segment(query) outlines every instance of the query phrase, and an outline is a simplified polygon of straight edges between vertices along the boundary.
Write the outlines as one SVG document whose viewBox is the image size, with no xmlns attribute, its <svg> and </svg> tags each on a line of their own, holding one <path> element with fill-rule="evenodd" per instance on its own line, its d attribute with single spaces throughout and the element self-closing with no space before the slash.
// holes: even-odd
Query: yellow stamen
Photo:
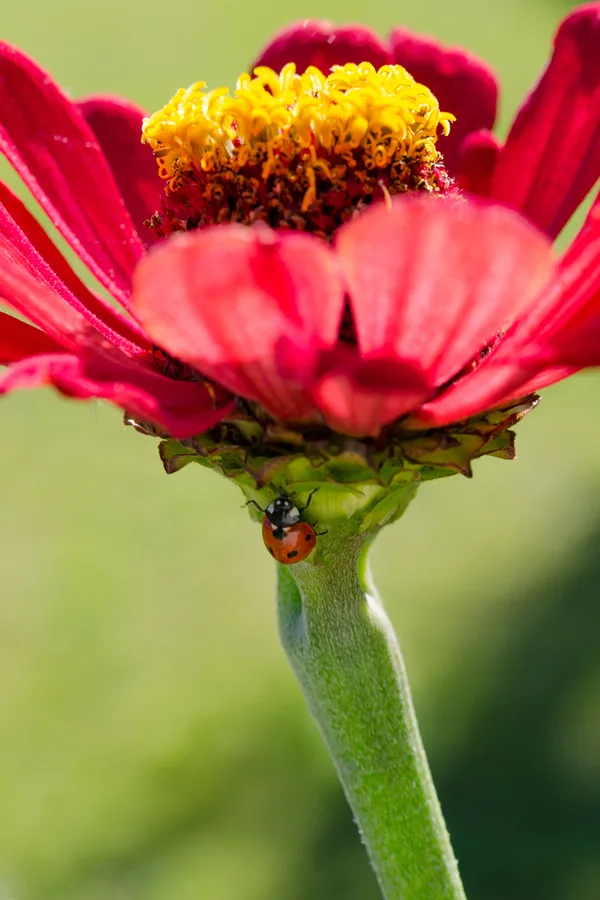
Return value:
<svg viewBox="0 0 600 900">
<path fill-rule="evenodd" d="M 300 76 L 291 62 L 279 74 L 266 67 L 255 68 L 254 77 L 243 73 L 232 96 L 226 87 L 207 92 L 205 82 L 200 82 L 179 91 L 165 107 L 144 121 L 143 139 L 154 150 L 162 178 L 177 180 L 177 176 L 194 167 L 209 172 L 229 161 L 234 169 L 261 152 L 263 179 L 276 169 L 281 155 L 288 159 L 291 151 L 307 154 L 308 191 L 303 205 L 310 205 L 315 193 L 315 169 L 328 164 L 317 156 L 317 149 L 344 158 L 361 149 L 366 168 L 383 169 L 394 158 L 419 156 L 423 161 L 439 157 L 435 146 L 439 129 L 447 135 L 454 116 L 440 111 L 437 100 L 427 87 L 420 84 L 400 65 L 387 65 L 377 70 L 370 64 L 335 66 L 327 77 L 313 66 Z"/>
</svg>

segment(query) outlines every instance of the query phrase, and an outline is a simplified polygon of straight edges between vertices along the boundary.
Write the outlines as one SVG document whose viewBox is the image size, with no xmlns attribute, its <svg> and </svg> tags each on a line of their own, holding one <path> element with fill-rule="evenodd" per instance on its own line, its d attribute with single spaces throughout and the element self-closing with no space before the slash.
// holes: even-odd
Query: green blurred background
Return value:
<svg viewBox="0 0 600 900">
<path fill-rule="evenodd" d="M 274 623 L 273 566 L 233 487 L 195 466 L 169 479 L 162 472 L 153 441 L 122 427 L 119 413 L 103 404 L 77 405 L 47 391 L 10 397 L 1 402 L 0 633 L 0 900 L 376 900 L 378 892 L 332 769 L 279 647 Z M 406 518 L 382 535 L 374 551 L 374 570 L 404 646 L 424 736 L 470 898 L 481 900 L 597 900 L 600 896 L 600 664 L 599 660 L 600 496 L 598 375 L 588 374 L 548 390 L 540 407 L 520 427 L 518 462 L 479 461 L 473 482 L 457 477 L 425 486 Z M 364 22 L 383 32 L 400 23 L 467 47 L 493 62 L 504 83 L 501 131 L 544 62 L 557 21 L 573 4 L 542 0 L 438 0 L 401 7 L 386 0 L 309 2 L 298 7 L 269 0 L 229 6 L 180 0 L 162 5 L 135 0 L 105 0 L 100 4 L 26 0 L 1 6 L 0 36 L 31 52 L 75 96 L 107 91 L 129 96 L 153 110 L 181 86 L 205 77 L 212 86 L 232 82 L 274 30 L 295 18 L 314 16 Z"/>
</svg>

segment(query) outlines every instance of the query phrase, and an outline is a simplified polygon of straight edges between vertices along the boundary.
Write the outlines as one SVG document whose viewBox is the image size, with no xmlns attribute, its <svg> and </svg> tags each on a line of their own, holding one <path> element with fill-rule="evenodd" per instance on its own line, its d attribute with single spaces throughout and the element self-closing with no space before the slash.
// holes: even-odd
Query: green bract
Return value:
<svg viewBox="0 0 600 900">
<path fill-rule="evenodd" d="M 317 424 L 295 429 L 261 421 L 258 414 L 239 415 L 225 420 L 210 432 L 191 439 L 177 440 L 160 433 L 152 426 L 128 420 L 137 430 L 163 438 L 158 449 L 166 472 L 172 474 L 192 463 L 213 469 L 239 485 L 248 500 L 255 500 L 262 508 L 280 494 L 289 494 L 302 505 L 312 490 L 320 488 L 311 501 L 311 517 L 325 525 L 343 521 L 348 522 L 348 530 L 355 533 L 373 531 L 398 518 L 415 494 L 419 483 L 457 473 L 472 477 L 472 460 L 486 455 L 514 459 L 515 434 L 511 429 L 539 400 L 533 395 L 513 404 L 448 427 L 428 430 L 407 429 L 401 421 L 389 427 L 376 439 L 355 439 L 336 434 Z M 256 508 L 250 507 L 250 514 L 258 520 L 262 517 Z"/>
</svg>

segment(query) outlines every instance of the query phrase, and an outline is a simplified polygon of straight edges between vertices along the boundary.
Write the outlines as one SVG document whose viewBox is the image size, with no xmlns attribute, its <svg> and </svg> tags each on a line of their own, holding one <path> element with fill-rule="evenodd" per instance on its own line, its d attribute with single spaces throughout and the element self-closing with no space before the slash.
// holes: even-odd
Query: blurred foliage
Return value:
<svg viewBox="0 0 600 900">
<path fill-rule="evenodd" d="M 209 472 L 194 469 L 166 478 L 153 441 L 122 427 L 119 413 L 101 404 L 77 405 L 46 391 L 3 399 L 0 540 L 0 900 L 308 900 L 376 900 L 378 892 L 335 777 L 278 645 L 273 618 L 273 567 L 235 489 Z M 598 376 L 586 374 L 549 390 L 542 404 L 519 428 L 518 462 L 480 461 L 473 482 L 457 477 L 425 487 L 406 517 L 381 537 L 374 551 L 374 569 L 404 645 L 422 726 L 469 895 L 484 900 L 596 900 L 600 895 L 600 731 L 599 584 L 600 500 Z M 155 109 L 178 87 L 199 79 L 231 83 L 272 31 L 294 18 L 312 16 L 365 22 L 382 32 L 399 23 L 469 47 L 492 62 L 503 79 L 502 129 L 539 70 L 558 20 L 570 4 L 527 0 L 433 2 L 398 8 L 385 0 L 369 3 L 312 0 L 299 8 L 269 0 L 232 8 L 183 0 L 169 7 L 133 0 L 111 0 L 84 7 L 72 0 L 23 0 L 0 11 L 1 35 L 36 56 L 74 95 L 113 91 Z"/>
</svg>

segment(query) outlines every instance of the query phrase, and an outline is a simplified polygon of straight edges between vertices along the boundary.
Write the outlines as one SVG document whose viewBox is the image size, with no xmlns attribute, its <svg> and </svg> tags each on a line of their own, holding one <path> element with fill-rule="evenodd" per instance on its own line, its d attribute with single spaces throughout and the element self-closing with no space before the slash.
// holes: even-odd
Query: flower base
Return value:
<svg viewBox="0 0 600 900">
<path fill-rule="evenodd" d="M 396 488 L 458 473 L 471 478 L 473 460 L 486 455 L 507 459 L 515 458 L 515 433 L 510 429 L 538 403 L 537 395 L 531 395 L 512 404 L 446 428 L 410 430 L 401 422 L 388 427 L 378 439 L 352 439 L 332 432 L 324 426 L 315 425 L 301 430 L 262 420 L 259 411 L 226 419 L 211 431 L 192 439 L 177 440 L 169 437 L 151 425 L 126 418 L 126 422 L 145 434 L 163 438 L 158 449 L 166 472 L 171 475 L 193 462 L 214 469 L 226 477 L 232 479 L 248 492 L 249 499 L 266 500 L 283 491 L 307 492 L 319 486 L 362 495 L 366 488 Z"/>
</svg>

